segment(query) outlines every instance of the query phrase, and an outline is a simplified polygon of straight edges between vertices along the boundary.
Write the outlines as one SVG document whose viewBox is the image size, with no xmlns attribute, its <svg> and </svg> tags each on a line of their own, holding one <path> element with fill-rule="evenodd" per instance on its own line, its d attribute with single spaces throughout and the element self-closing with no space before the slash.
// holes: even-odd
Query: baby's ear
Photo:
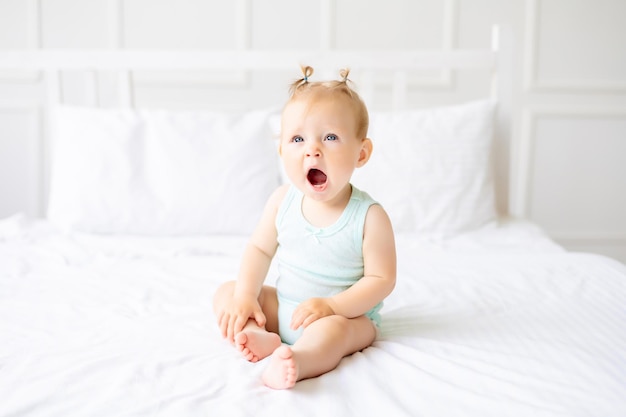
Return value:
<svg viewBox="0 0 626 417">
<path fill-rule="evenodd" d="M 366 164 L 370 157 L 372 153 L 373 149 L 373 145 L 372 141 L 368 138 L 364 138 L 362 141 L 362 145 L 357 163 L 357 167 L 361 167 Z"/>
</svg>

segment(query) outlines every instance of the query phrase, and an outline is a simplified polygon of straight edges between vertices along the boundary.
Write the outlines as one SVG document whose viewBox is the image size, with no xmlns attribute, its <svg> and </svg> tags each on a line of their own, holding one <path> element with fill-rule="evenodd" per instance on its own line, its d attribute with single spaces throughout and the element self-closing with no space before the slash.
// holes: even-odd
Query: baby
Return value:
<svg viewBox="0 0 626 417">
<path fill-rule="evenodd" d="M 217 290 L 214 299 L 214 309 L 222 335 L 237 347 L 248 361 L 255 362 L 271 356 L 262 378 L 266 385 L 275 389 L 291 388 L 300 380 L 321 375 L 337 367 L 343 357 L 364 349 L 374 343 L 380 324 L 379 312 L 383 300 L 394 289 L 396 276 L 396 252 L 392 226 L 386 211 L 366 193 L 354 187 L 350 182 L 354 170 L 366 164 L 372 153 L 372 143 L 367 134 L 369 120 L 365 104 L 349 84 L 347 69 L 341 72 L 341 81 L 311 82 L 312 67 L 303 67 L 303 77 L 291 86 L 291 95 L 282 112 L 279 152 L 291 184 L 280 186 L 269 198 L 259 222 L 246 247 L 237 281 L 226 282 Z M 274 255 L 277 260 L 278 276 L 276 288 L 263 285 Z"/>
</svg>

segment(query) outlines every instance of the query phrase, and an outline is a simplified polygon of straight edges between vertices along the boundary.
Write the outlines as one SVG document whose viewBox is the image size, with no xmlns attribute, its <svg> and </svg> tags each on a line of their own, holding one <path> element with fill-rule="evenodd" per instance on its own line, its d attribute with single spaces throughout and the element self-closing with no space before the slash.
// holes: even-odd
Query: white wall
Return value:
<svg viewBox="0 0 626 417">
<path fill-rule="evenodd" d="M 625 1 L 619 0 L 235 0 L 0 0 L 0 49 L 31 48 L 222 48 L 226 49 L 311 48 L 489 47 L 492 23 L 509 24 L 515 38 L 514 111 L 514 156 L 511 209 L 537 222 L 557 240 L 568 248 L 608 254 L 626 262 L 626 50 Z M 32 215 L 43 215 L 46 202 L 46 174 L 41 155 L 45 148 L 42 124 L 40 74 L 3 71 L 0 75 L 0 218 L 20 211 Z M 191 106 L 232 108 L 254 93 L 245 105 L 252 107 L 274 103 L 282 97 L 261 77 L 249 79 L 241 74 L 168 74 L 136 74 L 138 102 L 145 105 Z M 473 98 L 485 93 L 478 86 L 488 78 L 425 73 L 412 82 L 411 99 L 415 106 L 426 106 Z M 104 81 L 98 101 L 104 105 L 112 99 Z M 65 98 L 70 103 L 85 99 L 68 87 Z M 211 93 L 229 86 L 229 98 Z M 76 81 L 66 75 L 67 87 Z"/>
</svg>

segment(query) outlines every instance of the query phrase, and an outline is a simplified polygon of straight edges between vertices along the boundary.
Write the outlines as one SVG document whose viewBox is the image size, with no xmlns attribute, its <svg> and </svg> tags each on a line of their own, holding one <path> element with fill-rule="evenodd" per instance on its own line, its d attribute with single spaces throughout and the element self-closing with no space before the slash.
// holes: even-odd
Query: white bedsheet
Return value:
<svg viewBox="0 0 626 417">
<path fill-rule="evenodd" d="M 398 235 L 398 285 L 384 305 L 382 334 L 372 347 L 344 359 L 337 369 L 318 378 L 302 381 L 289 391 L 272 391 L 259 383 L 264 363 L 250 364 L 220 337 L 211 310 L 211 296 L 219 283 L 235 277 L 245 237 L 167 238 L 108 237 L 61 233 L 44 221 L 18 216 L 0 221 L 0 416 L 370 416 L 626 416 L 626 266 L 601 256 L 565 252 L 531 224 L 516 221 L 447 239 Z"/>
</svg>

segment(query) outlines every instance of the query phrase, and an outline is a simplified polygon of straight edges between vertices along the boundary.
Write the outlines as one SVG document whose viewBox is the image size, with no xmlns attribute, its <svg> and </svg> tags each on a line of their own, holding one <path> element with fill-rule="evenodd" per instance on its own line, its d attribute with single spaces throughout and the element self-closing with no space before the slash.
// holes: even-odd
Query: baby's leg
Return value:
<svg viewBox="0 0 626 417">
<path fill-rule="evenodd" d="M 263 382 L 271 388 L 282 389 L 293 387 L 297 381 L 321 375 L 335 368 L 344 357 L 367 347 L 375 340 L 376 330 L 370 319 L 365 316 L 352 319 L 348 319 L 342 316 L 335 315 L 322 318 L 310 324 L 292 347 L 284 346 L 280 347 L 273 353 L 269 364 L 263 375 Z"/>
</svg>

